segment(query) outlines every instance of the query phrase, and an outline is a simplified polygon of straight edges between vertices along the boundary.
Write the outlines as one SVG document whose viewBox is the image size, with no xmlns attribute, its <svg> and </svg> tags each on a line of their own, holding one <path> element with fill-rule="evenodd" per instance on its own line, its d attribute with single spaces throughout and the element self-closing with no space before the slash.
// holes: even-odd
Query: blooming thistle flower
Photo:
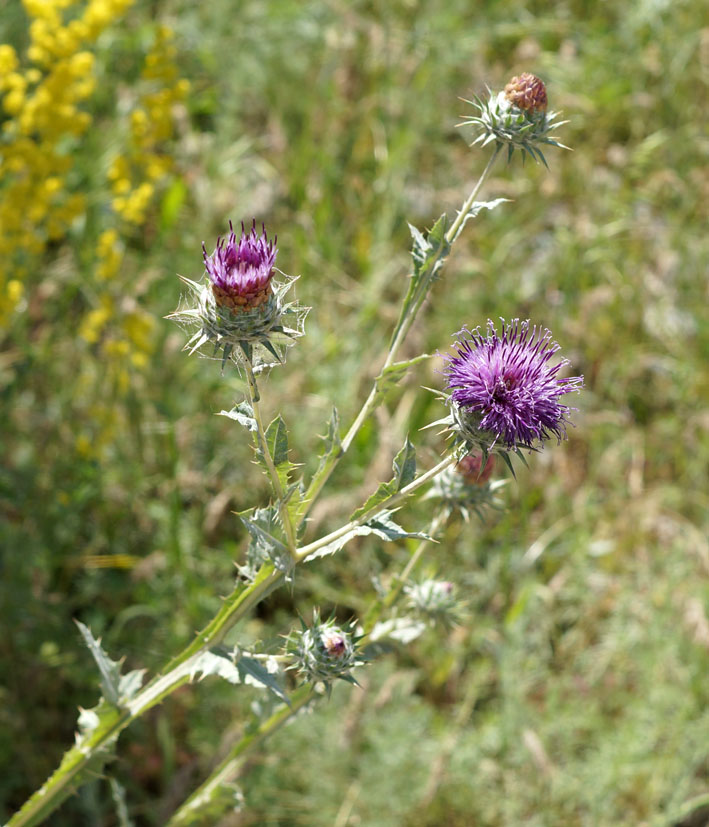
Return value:
<svg viewBox="0 0 709 827">
<path fill-rule="evenodd" d="M 549 364 L 552 356 L 560 349 L 550 331 L 515 319 L 508 325 L 503 320 L 501 336 L 497 332 L 493 322 L 489 320 L 486 336 L 478 328 L 472 331 L 465 328 L 458 334 L 453 355 L 445 355 L 448 398 L 452 411 L 451 429 L 468 449 L 476 444 L 482 448 L 484 456 L 495 448 L 506 458 L 506 451 L 534 450 L 536 444 L 555 436 L 559 442 L 565 437 L 570 408 L 558 400 L 567 393 L 580 390 L 583 385 L 583 377 L 558 378 L 559 370 L 570 362 L 564 359 L 553 365 Z"/>
<path fill-rule="evenodd" d="M 473 125 L 481 131 L 471 145 L 480 144 L 484 146 L 494 142 L 498 151 L 507 145 L 509 162 L 516 148 L 521 151 L 524 159 L 528 154 L 537 162 L 547 163 L 540 146 L 545 144 L 568 149 L 551 135 L 552 131 L 568 121 L 558 121 L 559 112 L 547 112 L 547 94 L 543 80 L 527 72 L 512 78 L 503 91 L 495 93 L 488 89 L 489 97 L 486 102 L 476 95 L 473 101 L 463 99 L 477 109 L 477 114 L 466 116 L 460 125 Z"/>
<path fill-rule="evenodd" d="M 230 221 L 230 233 L 226 239 L 219 238 L 212 254 L 202 245 L 205 277 L 201 283 L 180 277 L 196 299 L 196 307 L 183 306 L 168 317 L 186 326 L 198 325 L 198 329 L 185 346 L 191 353 L 212 346 L 211 356 L 222 359 L 222 367 L 229 358 L 239 364 L 245 359 L 250 361 L 255 370 L 261 370 L 284 361 L 286 351 L 303 332 L 304 320 L 308 310 L 293 302 L 285 302 L 284 297 L 296 279 L 286 276 L 284 281 L 275 280 L 276 239 L 269 241 L 265 228 L 258 235 L 255 220 L 248 231 L 243 227 L 238 239 Z"/>
<path fill-rule="evenodd" d="M 304 681 L 312 683 L 323 682 L 329 690 L 332 681 L 338 678 L 352 683 L 356 683 L 350 672 L 352 668 L 365 662 L 356 646 L 361 638 L 354 633 L 354 624 L 348 624 L 347 627 L 338 626 L 332 618 L 322 622 L 316 610 L 312 626 L 308 627 L 301 621 L 302 629 L 293 631 L 287 640 L 287 652 L 294 660 L 294 665 L 288 668 L 297 670 Z"/>
<path fill-rule="evenodd" d="M 242 233 L 238 243 L 231 221 L 229 239 L 218 239 L 217 246 L 213 254 L 209 257 L 204 242 L 202 246 L 204 262 L 216 303 L 219 307 L 226 307 L 236 313 L 249 311 L 260 307 L 264 309 L 269 297 L 272 293 L 271 282 L 277 252 L 276 239 L 269 241 L 262 224 L 262 234 L 258 237 L 254 219 L 250 233 L 246 231 L 242 222 Z"/>
</svg>

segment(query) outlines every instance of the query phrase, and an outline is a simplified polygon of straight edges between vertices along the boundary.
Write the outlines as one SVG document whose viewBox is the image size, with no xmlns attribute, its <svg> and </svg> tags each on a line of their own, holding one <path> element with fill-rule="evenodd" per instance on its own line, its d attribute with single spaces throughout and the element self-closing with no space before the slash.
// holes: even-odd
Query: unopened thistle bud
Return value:
<svg viewBox="0 0 709 827">
<path fill-rule="evenodd" d="M 504 92 L 508 101 L 525 112 L 545 111 L 547 107 L 547 100 L 546 87 L 541 79 L 530 73 L 526 73 L 513 77 L 505 87 Z"/>
<path fill-rule="evenodd" d="M 301 630 L 294 631 L 287 640 L 287 652 L 295 660 L 292 669 L 296 669 L 305 682 L 315 683 L 322 682 L 328 685 L 337 678 L 356 683 L 350 673 L 352 668 L 365 662 L 356 648 L 360 638 L 355 635 L 353 623 L 345 627 L 336 625 L 333 618 L 323 622 L 316 612 L 311 628 L 304 625 Z"/>
<path fill-rule="evenodd" d="M 432 579 L 427 579 L 420 583 L 406 587 L 404 590 L 408 597 L 411 608 L 428 619 L 450 625 L 456 621 L 458 616 L 458 605 L 453 584 L 451 582 Z"/>
<path fill-rule="evenodd" d="M 276 239 L 269 240 L 264 226 L 259 235 L 254 221 L 248 232 L 242 223 L 241 234 L 238 239 L 230 221 L 230 233 L 226 239 L 219 238 L 214 252 L 210 255 L 202 244 L 205 277 L 201 283 L 181 277 L 196 299 L 196 307 L 184 306 L 169 317 L 186 326 L 198 326 L 197 330 L 185 347 L 191 352 L 212 348 L 206 355 L 222 359 L 222 365 L 230 358 L 238 364 L 246 358 L 257 371 L 284 361 L 286 351 L 302 333 L 307 309 L 283 299 L 296 278 L 287 277 L 282 281 L 275 280 Z"/>
<path fill-rule="evenodd" d="M 502 92 L 496 93 L 489 90 L 489 99 L 485 102 L 477 96 L 471 101 L 465 100 L 478 110 L 477 114 L 464 117 L 461 125 L 471 124 L 481 131 L 471 145 L 480 144 L 484 147 L 494 141 L 498 149 L 508 146 L 508 161 L 516 149 L 522 150 L 523 158 L 529 155 L 536 161 L 546 164 L 546 160 L 540 148 L 544 144 L 563 148 L 567 148 L 549 134 L 566 122 L 557 121 L 559 112 L 547 112 L 547 92 L 543 81 L 534 75 L 526 72 L 513 77 Z"/>
<path fill-rule="evenodd" d="M 484 485 L 491 477 L 495 461 L 493 456 L 484 457 L 479 453 L 471 453 L 460 459 L 455 469 L 463 478 L 468 485 Z"/>
</svg>

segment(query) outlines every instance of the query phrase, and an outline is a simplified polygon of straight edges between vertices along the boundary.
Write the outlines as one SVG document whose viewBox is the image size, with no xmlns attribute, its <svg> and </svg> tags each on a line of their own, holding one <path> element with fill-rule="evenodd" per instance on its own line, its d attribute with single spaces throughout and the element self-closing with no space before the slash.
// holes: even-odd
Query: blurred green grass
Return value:
<svg viewBox="0 0 709 827">
<path fill-rule="evenodd" d="M 702 2 L 577 3 L 454 2 L 215 2 L 207 4 L 167 2 L 138 5 L 118 27 L 121 38 L 139 37 L 140 24 L 156 14 L 177 30 L 181 72 L 193 83 L 176 158 L 186 193 L 132 241 L 124 276 L 127 293 L 140 282 L 140 304 L 159 319 L 178 304 L 178 274 L 200 274 L 200 242 L 214 239 L 229 218 L 261 218 L 279 235 L 279 267 L 301 277 L 298 298 L 312 307 L 305 338 L 265 384 L 267 408 L 284 413 L 301 461 L 312 471 L 318 440 L 333 401 L 347 422 L 383 354 L 408 271 L 408 221 L 422 227 L 461 203 L 486 161 L 454 127 L 468 97 L 527 69 L 545 78 L 552 106 L 570 119 L 561 138 L 575 151 L 550 153 L 550 172 L 529 164 L 498 165 L 483 195 L 514 200 L 471 224 L 406 345 L 407 354 L 447 348 L 453 331 L 497 317 L 524 316 L 550 327 L 587 385 L 568 442 L 534 457 L 507 490 L 509 511 L 500 518 L 450 529 L 429 566 L 458 584 L 470 603 L 468 623 L 450 634 L 437 629 L 409 651 L 368 669 L 363 694 L 338 686 L 331 701 L 278 734 L 244 779 L 248 809 L 228 824 L 330 824 L 351 805 L 352 825 L 676 824 L 692 798 L 709 792 L 709 597 L 707 385 L 707 87 L 709 36 Z M 34 317 L 16 319 L 4 342 L 2 365 L 3 466 L 0 475 L 3 640 L 0 644 L 0 797 L 8 813 L 41 783 L 72 739 L 76 705 L 91 706 L 97 694 L 94 670 L 70 620 L 78 616 L 133 666 L 156 667 L 203 622 L 229 588 L 244 536 L 234 512 L 267 491 L 234 424 L 213 415 L 239 397 L 239 385 L 212 363 L 185 358 L 182 334 L 160 321 L 159 346 L 143 382 L 110 402 L 127 410 L 132 430 L 99 461 L 79 457 L 72 446 L 86 407 L 75 386 L 75 360 L 92 358 L 73 344 L 78 264 L 67 246 L 52 251 L 32 288 L 53 290 Z M 180 693 L 125 735 L 110 771 L 125 785 L 136 824 L 160 824 L 242 721 L 251 698 L 235 697 L 229 687 L 207 684 Z M 388 472 L 391 455 L 405 435 L 441 415 L 434 398 L 417 387 L 440 384 L 434 365 L 411 380 L 361 435 L 314 518 L 324 528 Z M 372 591 L 370 577 L 404 554 L 363 542 L 300 577 L 292 594 L 275 595 L 247 630 L 267 641 L 286 631 L 296 604 L 356 609 Z M 51 824 L 114 824 L 107 786 L 97 781 L 65 805 Z M 141 560 L 132 568 L 90 566 L 90 555 L 131 555 Z M 417 434 L 425 460 L 442 447 L 431 437 Z M 20 38 L 18 7 L 2 36 Z M 131 72 L 114 51 L 109 70 Z"/>
</svg>

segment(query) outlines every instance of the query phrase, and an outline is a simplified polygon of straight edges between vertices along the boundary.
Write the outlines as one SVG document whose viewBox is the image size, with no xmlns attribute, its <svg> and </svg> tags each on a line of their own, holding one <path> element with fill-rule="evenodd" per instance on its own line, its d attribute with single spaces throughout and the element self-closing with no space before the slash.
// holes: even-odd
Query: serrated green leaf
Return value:
<svg viewBox="0 0 709 827">
<path fill-rule="evenodd" d="M 289 450 L 287 429 L 284 421 L 279 414 L 270 424 L 265 433 L 266 443 L 281 484 L 284 489 L 288 488 L 290 473 L 296 467 L 288 459 Z M 257 457 L 262 466 L 266 467 L 265 458 L 263 452 L 258 450 Z"/>
<path fill-rule="evenodd" d="M 120 690 L 120 673 L 121 663 L 110 659 L 100 646 L 100 639 L 94 638 L 89 628 L 79 621 L 74 620 L 99 669 L 102 692 L 107 701 L 115 706 L 119 704 Z"/>
<path fill-rule="evenodd" d="M 289 571 L 293 564 L 291 556 L 285 541 L 277 507 L 273 505 L 265 508 L 250 509 L 238 514 L 249 534 L 251 539 L 247 552 L 247 561 L 250 568 L 255 570 L 264 562 L 268 561 L 273 563 L 282 571 Z"/>
<path fill-rule="evenodd" d="M 242 656 L 237 652 L 230 652 L 218 647 L 201 653 L 190 662 L 190 681 L 199 681 L 209 676 L 218 676 L 235 685 L 241 684 L 254 686 L 258 688 L 266 688 L 282 700 L 288 701 L 287 697 L 268 669 L 252 658 Z"/>
<path fill-rule="evenodd" d="M 227 417 L 236 421 L 246 428 L 251 432 L 257 431 L 257 423 L 255 419 L 251 405 L 244 401 L 235 406 L 231 411 L 227 411 L 223 410 L 219 412 L 219 415 Z"/>
<path fill-rule="evenodd" d="M 446 215 L 444 213 L 437 221 L 425 237 L 417 228 L 409 224 L 409 228 L 413 239 L 413 244 L 411 252 L 413 263 L 413 270 L 400 315 L 392 337 L 392 343 L 396 340 L 402 327 L 410 324 L 427 295 L 442 266 L 450 250 L 450 246 L 445 237 L 448 226 Z"/>
<path fill-rule="evenodd" d="M 429 358 L 430 354 L 423 354 L 411 359 L 394 363 L 384 368 L 380 374 L 375 379 L 376 396 L 375 397 L 375 404 L 377 404 L 404 378 L 409 368 Z"/>
<path fill-rule="evenodd" d="M 354 520 L 358 519 L 378 505 L 397 493 L 414 479 L 416 471 L 416 463 L 415 448 L 407 437 L 404 445 L 394 459 L 393 464 L 394 477 L 388 482 L 381 483 L 377 489 L 367 500 L 362 507 L 358 509 L 352 514 L 350 519 Z"/>
<path fill-rule="evenodd" d="M 262 686 L 268 689 L 290 706 L 290 700 L 283 690 L 277 682 L 274 676 L 262 663 L 255 659 L 243 655 L 236 664 L 243 674 L 244 682 Z"/>
</svg>

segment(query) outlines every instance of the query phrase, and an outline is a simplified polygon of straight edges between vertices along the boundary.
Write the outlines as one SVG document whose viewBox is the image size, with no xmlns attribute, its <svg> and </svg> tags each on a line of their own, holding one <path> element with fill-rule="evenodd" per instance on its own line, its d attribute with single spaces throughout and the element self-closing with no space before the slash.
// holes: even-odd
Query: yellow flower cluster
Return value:
<svg viewBox="0 0 709 827">
<path fill-rule="evenodd" d="M 157 28 L 154 46 L 146 57 L 141 77 L 148 90 L 140 96 L 135 107 L 130 114 L 130 137 L 127 152 L 113 159 L 108 175 L 114 197 L 112 203 L 113 209 L 127 222 L 134 225 L 140 225 L 145 221 L 146 211 L 154 195 L 156 182 L 165 176 L 171 166 L 171 158 L 162 151 L 163 145 L 173 137 L 174 127 L 173 111 L 175 104 L 184 99 L 189 91 L 189 82 L 179 78 L 172 32 L 166 25 Z"/>
<path fill-rule="evenodd" d="M 100 33 L 119 19 L 134 0 L 22 0 L 28 23 L 27 49 L 21 52 L 8 44 L 0 44 L 0 325 L 23 305 L 24 281 L 37 272 L 50 243 L 61 241 L 71 226 L 91 228 L 100 220 L 93 267 L 84 295 L 95 297 L 76 331 L 95 358 L 82 359 L 75 398 L 86 401 L 85 429 L 75 441 L 79 452 L 99 457 L 115 442 L 126 425 L 125 412 L 119 402 L 148 363 L 154 348 L 156 322 L 127 292 L 120 273 L 128 268 L 124 240 L 147 222 L 148 210 L 157 197 L 157 186 L 171 170 L 170 140 L 174 138 L 174 107 L 188 94 L 188 82 L 180 79 L 172 30 L 157 25 L 154 42 L 146 58 L 129 115 L 116 114 L 115 141 L 123 147 L 110 164 L 107 175 L 109 208 L 89 211 L 85 195 L 75 191 L 75 161 L 92 162 L 86 135 L 92 121 L 89 104 L 96 87 L 94 46 Z"/>
<path fill-rule="evenodd" d="M 10 44 L 0 44 L 0 107 L 5 115 L 0 139 L 0 320 L 6 320 L 20 302 L 22 291 L 21 280 L 50 241 L 61 238 L 69 226 L 85 209 L 84 197 L 67 191 L 66 179 L 73 165 L 71 139 L 77 140 L 87 129 L 92 118 L 80 107 L 91 95 L 95 86 L 93 54 L 87 50 L 103 29 L 123 12 L 134 0 L 90 0 L 82 9 L 74 9 L 69 22 L 64 22 L 64 11 L 74 4 L 73 0 L 22 0 L 29 19 L 29 44 L 23 61 Z"/>
</svg>

